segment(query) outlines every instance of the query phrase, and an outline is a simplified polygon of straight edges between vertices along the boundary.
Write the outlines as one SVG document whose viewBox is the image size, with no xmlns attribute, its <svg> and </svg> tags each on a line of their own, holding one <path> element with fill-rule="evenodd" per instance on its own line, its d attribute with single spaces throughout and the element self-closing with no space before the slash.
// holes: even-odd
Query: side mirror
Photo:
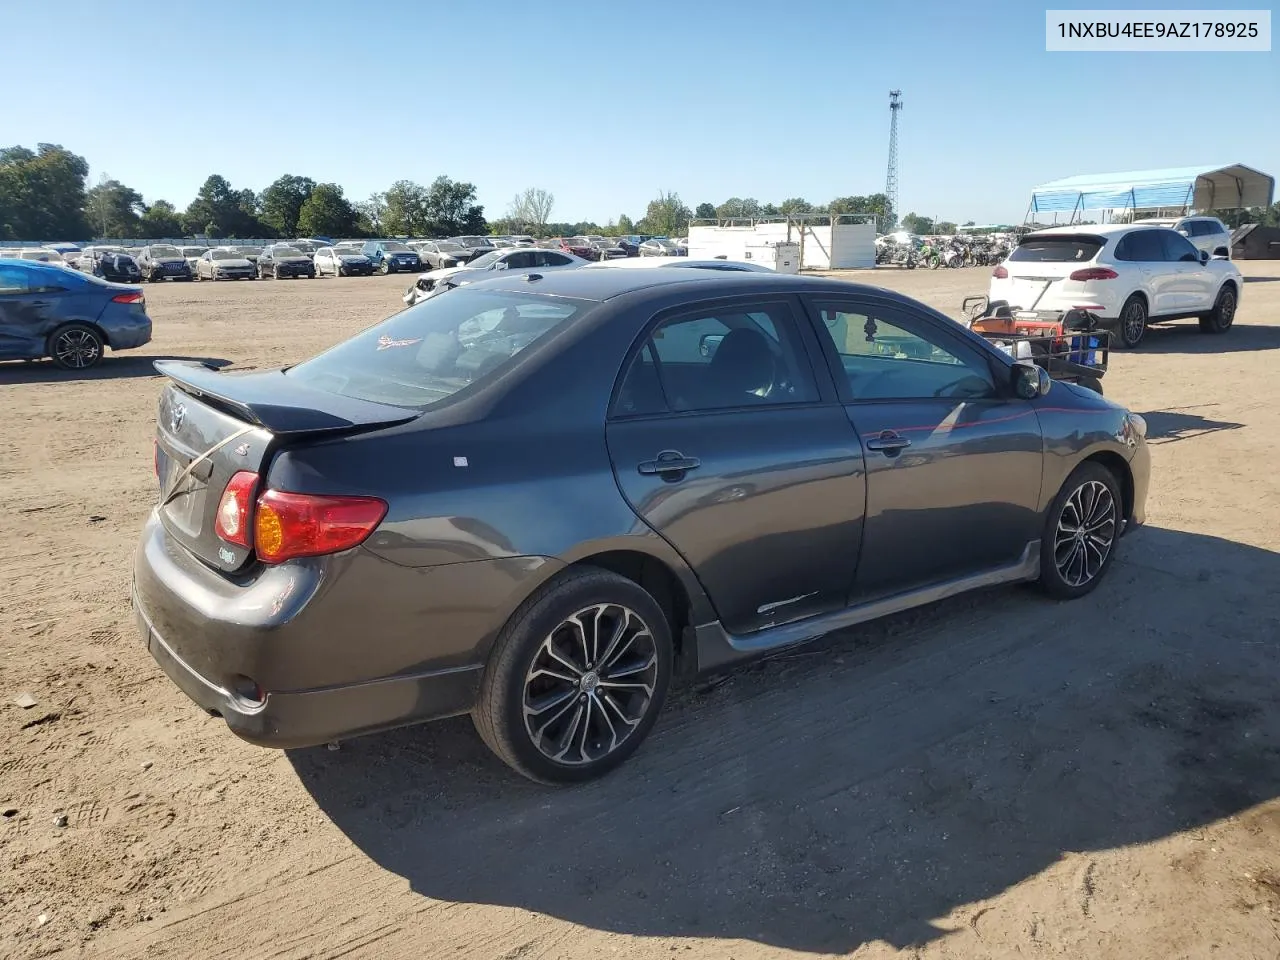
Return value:
<svg viewBox="0 0 1280 960">
<path fill-rule="evenodd" d="M 723 339 L 725 335 L 711 334 L 705 334 L 700 338 L 699 349 L 700 355 L 704 357 L 711 358 Z"/>
<path fill-rule="evenodd" d="M 1208 262 L 1210 256 L 1208 252 L 1201 250 L 1199 253 L 1199 260 L 1202 265 Z"/>
<path fill-rule="evenodd" d="M 1189 229 L 1185 227 L 1179 227 L 1176 232 L 1185 237 L 1189 237 L 1191 235 Z"/>
<path fill-rule="evenodd" d="M 1032 363 L 1016 362 L 1012 368 L 1012 382 L 1015 395 L 1022 399 L 1031 400 L 1045 395 L 1051 390 L 1052 380 L 1047 371 L 1043 368 Z"/>
<path fill-rule="evenodd" d="M 492 270 L 505 270 L 509 268 L 509 265 L 507 261 L 498 261 L 493 265 Z"/>
<path fill-rule="evenodd" d="M 1230 255 L 1229 250 L 1225 247 L 1219 247 L 1214 250 L 1213 256 L 1216 258 L 1229 259 Z"/>
</svg>

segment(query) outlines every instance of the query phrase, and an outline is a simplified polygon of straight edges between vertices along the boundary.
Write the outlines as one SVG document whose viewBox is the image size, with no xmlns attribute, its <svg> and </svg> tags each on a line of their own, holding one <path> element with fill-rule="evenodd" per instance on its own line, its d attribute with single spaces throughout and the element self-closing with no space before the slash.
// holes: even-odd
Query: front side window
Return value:
<svg viewBox="0 0 1280 960">
<path fill-rule="evenodd" d="M 426 408 L 483 379 L 520 352 L 588 310 L 591 304 L 571 299 L 469 290 L 464 287 L 445 296 L 428 299 L 366 330 L 314 358 L 287 370 L 286 376 L 295 377 L 310 386 L 344 396 L 413 408 Z"/>
<path fill-rule="evenodd" d="M 822 334 L 836 353 L 847 387 L 847 396 L 854 402 L 925 399 L 982 399 L 998 395 L 986 360 L 979 351 L 966 349 L 922 317 L 908 316 L 899 311 L 862 304 L 818 303 Z"/>
<path fill-rule="evenodd" d="M 1199 250 L 1188 240 L 1173 230 L 1160 231 L 1160 238 L 1163 245 L 1164 259 L 1169 262 L 1199 262 Z"/>
<path fill-rule="evenodd" d="M 784 303 L 726 307 L 681 316 L 665 321 L 655 328 L 633 360 L 620 387 L 615 413 L 630 416 L 666 411 L 683 412 L 773 406 L 818 400 L 818 390 L 801 342 L 794 316 Z M 655 409 L 655 398 L 661 394 L 662 409 Z"/>
</svg>

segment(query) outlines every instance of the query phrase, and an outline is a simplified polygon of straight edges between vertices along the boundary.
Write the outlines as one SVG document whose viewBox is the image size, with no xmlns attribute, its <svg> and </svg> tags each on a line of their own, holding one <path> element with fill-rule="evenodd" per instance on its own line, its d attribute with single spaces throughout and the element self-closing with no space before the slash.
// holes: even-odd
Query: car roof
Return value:
<svg viewBox="0 0 1280 960">
<path fill-rule="evenodd" d="M 827 292 L 859 295 L 914 303 L 896 292 L 875 286 L 825 278 L 768 272 L 684 269 L 680 270 L 627 270 L 591 269 L 553 270 L 540 275 L 536 268 L 527 272 L 521 271 L 514 277 L 502 277 L 466 285 L 468 289 L 483 289 L 561 297 L 600 302 L 651 288 L 666 288 L 681 284 L 696 285 L 699 299 L 738 295 L 744 292 L 767 291 L 775 294 Z"/>
</svg>

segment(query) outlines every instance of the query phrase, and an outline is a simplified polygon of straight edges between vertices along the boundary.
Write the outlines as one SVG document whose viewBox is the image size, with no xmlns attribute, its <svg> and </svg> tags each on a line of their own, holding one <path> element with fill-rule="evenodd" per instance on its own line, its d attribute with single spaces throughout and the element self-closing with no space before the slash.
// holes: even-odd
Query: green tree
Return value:
<svg viewBox="0 0 1280 960">
<path fill-rule="evenodd" d="M 901 222 L 903 229 L 910 233 L 920 235 L 934 233 L 935 222 L 930 218 L 918 215 L 913 212 L 903 217 Z"/>
<path fill-rule="evenodd" d="M 260 198 L 261 220 L 279 236 L 292 238 L 298 235 L 298 222 L 302 207 L 317 185 L 311 178 L 293 175 L 283 175 L 263 190 Z"/>
<path fill-rule="evenodd" d="M 139 232 L 141 214 L 146 210 L 141 193 L 103 174 L 98 184 L 86 193 L 85 213 L 92 231 L 99 237 L 137 237 Z"/>
<path fill-rule="evenodd" d="M 780 213 L 780 208 L 771 203 L 766 203 L 759 208 L 759 215 L 763 217 L 777 217 Z"/>
<path fill-rule="evenodd" d="M 649 203 L 644 218 L 641 223 L 642 228 L 640 232 L 663 236 L 678 236 L 686 233 L 691 213 L 676 193 L 660 191 L 658 197 Z"/>
<path fill-rule="evenodd" d="M 942 235 L 953 235 L 957 233 L 957 226 L 954 222 L 944 221 L 939 221 L 934 224 L 934 233 Z"/>
<path fill-rule="evenodd" d="M 746 216 L 744 212 L 744 202 L 741 198 L 735 197 L 731 197 L 716 208 L 716 216 L 722 219 L 734 218 L 738 218 Z"/>
<path fill-rule="evenodd" d="M 183 226 L 190 233 L 204 232 L 211 237 L 252 236 L 258 226 L 252 213 L 246 210 L 244 206 L 246 199 L 241 192 L 235 191 L 223 176 L 215 174 L 208 177 L 182 216 Z"/>
<path fill-rule="evenodd" d="M 813 212 L 813 205 L 802 198 L 797 197 L 784 200 L 779 207 L 780 213 L 784 215 L 807 214 Z"/>
<path fill-rule="evenodd" d="M 694 216 L 699 219 L 712 219 L 717 217 L 717 210 L 715 205 L 704 202 L 697 205 Z"/>
<path fill-rule="evenodd" d="M 88 172 L 88 161 L 57 144 L 39 143 L 35 152 L 20 145 L 0 150 L 0 239 L 45 240 L 81 238 L 87 236 L 88 230 L 83 212 L 86 198 L 85 183 Z"/>
<path fill-rule="evenodd" d="M 174 206 L 165 200 L 159 200 L 146 208 L 140 219 L 139 230 L 140 236 L 146 238 L 177 238 L 184 235 L 180 218 Z"/>
<path fill-rule="evenodd" d="M 297 225 L 300 232 L 310 236 L 351 236 L 357 231 L 357 213 L 346 199 L 341 187 L 333 183 L 322 183 L 314 186 L 300 210 Z"/>
<path fill-rule="evenodd" d="M 399 180 L 392 184 L 385 193 L 385 209 L 382 220 L 382 227 L 389 234 L 395 236 L 418 236 L 427 234 L 427 219 L 425 206 L 427 190 L 418 183 L 408 180 Z"/>
<path fill-rule="evenodd" d="M 619 235 L 630 235 L 636 233 L 635 224 L 628 215 L 622 214 L 618 220 L 617 227 Z"/>
<path fill-rule="evenodd" d="M 436 178 L 427 190 L 423 205 L 426 222 L 426 232 L 442 235 L 475 234 L 487 233 L 487 224 L 483 214 L 483 206 L 476 204 L 476 191 L 473 184 L 454 180 L 442 175 Z"/>
<path fill-rule="evenodd" d="M 381 235 L 383 219 L 385 215 L 386 208 L 385 193 L 373 192 L 367 200 L 354 202 L 353 206 L 357 214 L 357 232 L 363 236 L 376 237 Z"/>
</svg>

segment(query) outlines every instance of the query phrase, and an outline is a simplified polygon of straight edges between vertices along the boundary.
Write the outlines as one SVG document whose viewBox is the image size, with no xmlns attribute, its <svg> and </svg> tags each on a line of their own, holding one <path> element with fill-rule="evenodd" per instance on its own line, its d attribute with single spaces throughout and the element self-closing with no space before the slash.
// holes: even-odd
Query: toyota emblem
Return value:
<svg viewBox="0 0 1280 960">
<path fill-rule="evenodd" d="M 170 420 L 172 431 L 176 433 L 180 430 L 184 422 L 187 411 L 185 405 L 179 403 L 172 409 Z"/>
</svg>

